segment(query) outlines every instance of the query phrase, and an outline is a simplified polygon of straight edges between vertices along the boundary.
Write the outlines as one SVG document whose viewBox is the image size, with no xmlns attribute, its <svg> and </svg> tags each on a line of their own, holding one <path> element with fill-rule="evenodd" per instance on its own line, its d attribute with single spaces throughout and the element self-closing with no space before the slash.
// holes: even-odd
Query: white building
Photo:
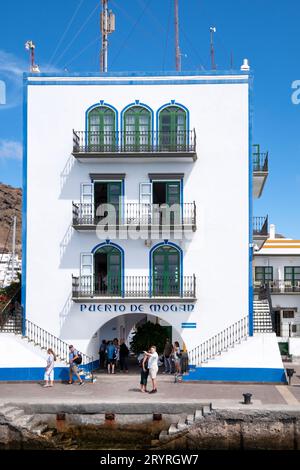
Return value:
<svg viewBox="0 0 300 470">
<path fill-rule="evenodd" d="M 10 285 L 14 280 L 15 282 L 18 280 L 18 276 L 21 272 L 22 262 L 16 254 L 13 261 L 13 253 L 4 253 L 0 255 L 0 287 L 6 287 Z"/>
<path fill-rule="evenodd" d="M 23 236 L 23 307 L 26 320 L 23 332 L 30 336 L 34 324 L 66 343 L 73 344 L 90 357 L 96 358 L 101 338 L 126 337 L 137 322 L 146 318 L 172 328 L 172 339 L 186 344 L 194 370 L 188 378 L 208 380 L 285 381 L 275 334 L 253 334 L 252 254 L 252 197 L 260 197 L 267 175 L 267 159 L 257 148 L 253 160 L 250 110 L 251 104 L 251 75 L 247 69 L 236 73 L 148 73 L 59 75 L 35 74 L 26 76 L 24 94 L 25 140 Z M 116 220 L 109 218 L 109 232 L 103 234 L 97 225 L 107 215 L 102 204 L 110 204 L 116 211 Z M 19 358 L 18 368 L 27 367 L 30 378 L 38 375 L 40 363 L 23 364 Z M 264 232 L 263 223 L 254 230 L 257 241 Z M 175 205 L 169 220 L 166 214 L 170 205 Z"/>
<path fill-rule="evenodd" d="M 275 225 L 271 225 L 269 238 L 266 241 L 261 249 L 255 254 L 254 261 L 254 283 L 255 291 L 258 292 L 262 286 L 267 286 L 269 290 L 273 320 L 273 327 L 280 342 L 289 342 L 289 347 L 290 353 L 295 355 L 300 356 L 300 241 L 276 236 L 275 231 Z"/>
</svg>

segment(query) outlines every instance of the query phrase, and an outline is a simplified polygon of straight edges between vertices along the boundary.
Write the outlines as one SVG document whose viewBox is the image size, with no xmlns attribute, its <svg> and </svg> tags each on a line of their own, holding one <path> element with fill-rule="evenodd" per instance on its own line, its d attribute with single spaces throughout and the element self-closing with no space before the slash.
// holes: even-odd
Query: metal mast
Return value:
<svg viewBox="0 0 300 470">
<path fill-rule="evenodd" d="M 216 33 L 216 28 L 214 27 L 210 27 L 210 43 L 211 61 L 211 68 L 212 70 L 216 70 L 215 58 L 214 43 L 214 33 Z"/>
<path fill-rule="evenodd" d="M 108 68 L 108 35 L 115 31 L 115 16 L 112 12 L 108 10 L 108 0 L 102 0 L 102 10 L 100 16 L 100 26 L 102 39 L 100 58 L 100 72 L 107 72 Z"/>
<path fill-rule="evenodd" d="M 176 67 L 176 71 L 181 71 L 181 57 L 179 43 L 179 17 L 178 0 L 174 0 L 175 18 L 175 47 Z"/>
</svg>

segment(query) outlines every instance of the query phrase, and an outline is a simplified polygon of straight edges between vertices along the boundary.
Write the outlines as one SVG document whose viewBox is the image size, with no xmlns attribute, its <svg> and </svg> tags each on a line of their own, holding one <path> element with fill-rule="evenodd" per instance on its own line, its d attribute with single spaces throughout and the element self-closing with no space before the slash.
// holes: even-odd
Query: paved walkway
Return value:
<svg viewBox="0 0 300 470">
<path fill-rule="evenodd" d="M 52 388 L 44 388 L 39 384 L 25 383 L 19 384 L 0 383 L 0 404 L 6 403 L 21 404 L 50 404 L 57 405 L 62 404 L 83 405 L 120 404 L 135 405 L 164 404 L 168 405 L 183 404 L 193 404 L 203 402 L 211 402 L 214 408 L 243 408 L 243 393 L 251 392 L 253 404 L 246 408 L 263 408 L 284 409 L 289 406 L 300 411 L 300 365 L 287 365 L 296 369 L 296 373 L 293 378 L 291 387 L 286 385 L 202 383 L 192 382 L 174 383 L 174 376 L 158 374 L 158 393 L 153 395 L 146 394 L 139 391 L 139 375 L 118 373 L 111 375 L 104 373 L 96 374 L 97 381 L 80 386 L 76 384 L 70 385 L 58 383 Z"/>
</svg>

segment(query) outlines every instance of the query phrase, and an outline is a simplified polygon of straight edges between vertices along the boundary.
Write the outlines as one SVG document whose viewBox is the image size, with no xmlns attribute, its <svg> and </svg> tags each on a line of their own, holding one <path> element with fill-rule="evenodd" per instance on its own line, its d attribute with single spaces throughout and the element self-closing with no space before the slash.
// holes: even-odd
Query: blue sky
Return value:
<svg viewBox="0 0 300 470">
<path fill-rule="evenodd" d="M 276 1 L 272 0 L 179 0 L 180 20 L 180 40 L 183 70 L 210 69 L 209 48 L 209 26 L 217 26 L 217 32 L 215 36 L 216 62 L 219 70 L 229 69 L 231 51 L 235 67 L 239 67 L 243 58 L 247 57 L 254 72 L 254 141 L 261 144 L 261 149 L 269 151 L 269 177 L 261 199 L 255 202 L 255 215 L 269 214 L 270 221 L 276 224 L 277 231 L 293 238 L 300 238 L 299 202 L 300 198 L 299 132 L 300 126 L 300 105 L 294 105 L 291 100 L 291 83 L 300 78 L 299 43 L 299 0 Z M 0 11 L 1 24 L 0 35 L 0 80 L 4 80 L 7 86 L 7 105 L 0 105 L 0 181 L 16 186 L 21 186 L 22 148 L 22 72 L 28 69 L 28 55 L 24 48 L 25 41 L 31 39 L 37 44 L 36 61 L 43 71 L 63 71 L 66 67 L 70 72 L 85 71 L 97 71 L 99 59 L 99 0 L 31 0 L 30 4 L 20 0 L 12 2 L 1 2 Z M 110 38 L 109 71 L 141 70 L 146 71 L 174 70 L 174 47 L 173 0 L 110 0 L 110 7 L 116 15 L 117 30 Z"/>
</svg>

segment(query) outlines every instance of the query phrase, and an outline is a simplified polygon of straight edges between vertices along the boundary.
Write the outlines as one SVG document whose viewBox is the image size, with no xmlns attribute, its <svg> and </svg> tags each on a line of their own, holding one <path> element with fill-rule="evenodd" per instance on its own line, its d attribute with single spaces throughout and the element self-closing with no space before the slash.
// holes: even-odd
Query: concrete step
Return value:
<svg viewBox="0 0 300 470">
<path fill-rule="evenodd" d="M 188 425 L 192 425 L 194 422 L 194 415 L 192 414 L 188 415 L 187 416 L 187 417 L 186 421 Z"/>
<path fill-rule="evenodd" d="M 195 421 L 199 421 L 203 419 L 204 415 L 203 414 L 203 409 L 199 409 L 201 410 L 196 410 L 194 415 L 194 419 Z"/>
<path fill-rule="evenodd" d="M 176 426 L 177 426 L 178 430 L 182 430 L 187 428 L 188 426 L 187 421 L 186 423 L 186 418 L 182 417 L 178 422 Z"/>
<path fill-rule="evenodd" d="M 168 430 L 168 434 L 171 435 L 178 433 L 180 431 L 175 424 L 171 424 Z"/>
</svg>

